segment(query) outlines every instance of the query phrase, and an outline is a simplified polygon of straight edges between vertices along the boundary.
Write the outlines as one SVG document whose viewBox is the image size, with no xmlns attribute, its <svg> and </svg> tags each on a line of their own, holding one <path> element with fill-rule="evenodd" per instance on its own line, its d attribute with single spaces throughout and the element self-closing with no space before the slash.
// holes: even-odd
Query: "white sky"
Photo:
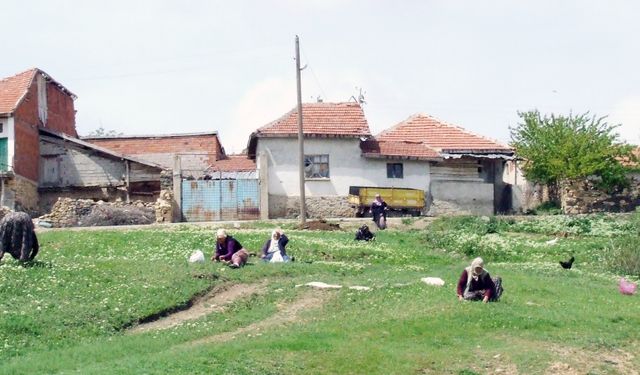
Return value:
<svg viewBox="0 0 640 375">
<path fill-rule="evenodd" d="M 312 102 L 319 96 L 327 102 L 348 101 L 362 87 L 367 104 L 363 107 L 374 135 L 416 113 L 425 113 L 500 141 L 509 142 L 509 127 L 519 123 L 517 112 L 538 108 L 541 112 L 561 114 L 589 112 L 609 116 L 610 123 L 623 123 L 618 130 L 624 140 L 640 145 L 640 1 L 552 0 L 522 1 L 318 0 L 210 1 L 70 1 L 3 0 L 0 12 L 1 78 L 35 67 L 41 68 L 77 95 L 77 130 L 82 136 L 100 127 L 128 134 L 158 134 L 217 130 L 228 153 L 242 151 L 252 131 L 284 114 L 296 105 L 294 39 L 297 33 L 301 41 L 303 72 L 303 101 Z"/>
</svg>

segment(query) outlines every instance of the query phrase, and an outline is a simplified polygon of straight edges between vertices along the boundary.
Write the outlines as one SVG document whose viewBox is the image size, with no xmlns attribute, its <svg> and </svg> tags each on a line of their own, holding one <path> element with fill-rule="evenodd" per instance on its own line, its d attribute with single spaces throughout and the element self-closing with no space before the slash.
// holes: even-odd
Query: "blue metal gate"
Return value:
<svg viewBox="0 0 640 375">
<path fill-rule="evenodd" d="M 195 222 L 200 221 L 239 220 L 259 219 L 259 184 L 257 179 L 213 179 L 211 180 L 188 180 L 182 181 L 182 211 L 185 221 Z"/>
</svg>

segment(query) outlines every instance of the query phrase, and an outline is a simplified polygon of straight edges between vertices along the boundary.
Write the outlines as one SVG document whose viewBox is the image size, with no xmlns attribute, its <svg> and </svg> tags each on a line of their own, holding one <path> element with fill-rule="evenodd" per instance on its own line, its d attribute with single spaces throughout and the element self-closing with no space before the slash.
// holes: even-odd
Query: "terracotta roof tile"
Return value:
<svg viewBox="0 0 640 375">
<path fill-rule="evenodd" d="M 0 114 L 6 114 L 14 112 L 14 111 L 22 98 L 28 90 L 38 70 L 34 68 L 7 78 L 0 80 Z"/>
<path fill-rule="evenodd" d="M 389 129 L 384 131 L 375 137 L 379 142 L 410 142 L 421 143 L 439 152 L 449 152 L 453 153 L 457 152 L 496 153 L 511 153 L 513 150 L 509 147 L 491 139 L 474 134 L 460 127 L 446 123 L 427 115 L 419 114 L 413 116 Z"/>
<path fill-rule="evenodd" d="M 423 143 L 409 142 L 385 141 L 380 141 L 372 139 L 361 143 L 361 148 L 364 156 L 371 157 L 381 156 L 390 157 L 397 157 L 410 158 L 422 160 L 436 160 L 441 159 L 440 154 L 435 150 Z"/>
<path fill-rule="evenodd" d="M 371 136 L 371 134 L 368 124 L 361 106 L 357 103 L 348 102 L 344 103 L 304 103 L 302 108 L 303 114 L 303 131 L 305 135 L 351 137 Z M 258 129 L 255 134 L 259 137 L 262 136 L 297 136 L 298 132 L 297 108 L 295 108 L 280 118 Z"/>
<path fill-rule="evenodd" d="M 241 154 L 239 155 L 231 155 L 227 156 L 227 158 L 215 161 L 211 166 L 210 169 L 214 171 L 221 171 L 225 172 L 238 171 L 238 172 L 245 171 L 256 171 L 256 164 L 255 160 L 249 159 L 246 154 Z"/>
</svg>

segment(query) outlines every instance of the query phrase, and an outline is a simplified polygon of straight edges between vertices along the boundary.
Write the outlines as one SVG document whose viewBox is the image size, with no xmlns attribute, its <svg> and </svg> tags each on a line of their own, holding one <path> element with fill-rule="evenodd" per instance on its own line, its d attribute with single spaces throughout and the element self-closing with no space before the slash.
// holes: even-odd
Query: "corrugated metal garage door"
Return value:
<svg viewBox="0 0 640 375">
<path fill-rule="evenodd" d="M 204 221 L 235 220 L 259 219 L 259 185 L 257 179 L 222 179 L 220 180 L 186 180 L 182 182 L 182 210 L 184 219 L 191 222 Z"/>
</svg>

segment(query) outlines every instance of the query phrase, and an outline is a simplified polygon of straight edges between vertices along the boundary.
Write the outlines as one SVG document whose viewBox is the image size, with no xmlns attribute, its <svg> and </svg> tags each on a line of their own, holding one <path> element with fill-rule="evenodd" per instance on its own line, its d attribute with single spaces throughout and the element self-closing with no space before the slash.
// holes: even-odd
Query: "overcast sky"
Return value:
<svg viewBox="0 0 640 375">
<path fill-rule="evenodd" d="M 538 108 L 543 113 L 569 114 L 586 112 L 609 117 L 610 122 L 623 124 L 618 130 L 624 140 L 640 145 L 640 2 L 579 0 L 493 1 L 272 0 L 254 1 L 54 1 L 3 0 L 0 8 L 2 57 L 0 76 L 7 77 L 36 66 L 76 94 L 77 130 L 82 136 L 100 127 L 128 134 L 155 134 L 218 131 L 227 153 L 243 150 L 252 131 L 296 107 L 294 45 L 295 34 L 300 36 L 303 70 L 303 102 L 314 102 L 319 96 L 326 102 L 347 101 L 362 89 L 367 103 L 363 106 L 373 134 L 377 133 L 417 113 L 425 113 L 474 132 L 508 143 L 510 126 L 518 124 L 517 112 Z"/>
</svg>

